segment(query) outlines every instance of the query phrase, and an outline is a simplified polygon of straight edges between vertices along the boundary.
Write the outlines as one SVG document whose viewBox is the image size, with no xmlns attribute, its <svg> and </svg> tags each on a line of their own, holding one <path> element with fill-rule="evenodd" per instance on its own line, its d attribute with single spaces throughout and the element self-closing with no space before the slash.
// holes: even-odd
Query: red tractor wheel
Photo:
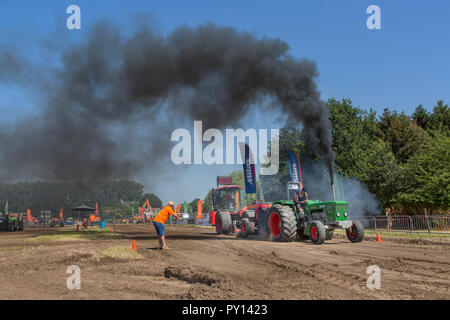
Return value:
<svg viewBox="0 0 450 320">
<path fill-rule="evenodd" d="M 247 218 L 243 218 L 241 224 L 241 231 L 239 235 L 242 237 L 246 238 L 251 234 L 255 234 L 255 224 Z"/>
<path fill-rule="evenodd" d="M 355 220 L 350 228 L 346 230 L 346 233 L 349 240 L 353 243 L 361 242 L 364 238 L 364 228 L 360 221 Z"/>
<path fill-rule="evenodd" d="M 311 241 L 315 244 L 321 244 L 325 241 L 326 237 L 326 231 L 325 227 L 321 221 L 315 220 L 311 222 L 310 231 L 310 237 Z"/>
<path fill-rule="evenodd" d="M 281 232 L 281 218 L 278 212 L 273 212 L 270 217 L 269 220 L 269 226 L 272 236 L 273 236 L 276 238 L 278 238 L 280 236 Z"/>
<path fill-rule="evenodd" d="M 270 234 L 269 239 L 273 241 L 291 241 L 295 240 L 296 235 L 297 231 L 297 222 L 294 213 L 290 207 L 277 204 L 270 208 L 269 213 L 268 225 Z"/>
</svg>

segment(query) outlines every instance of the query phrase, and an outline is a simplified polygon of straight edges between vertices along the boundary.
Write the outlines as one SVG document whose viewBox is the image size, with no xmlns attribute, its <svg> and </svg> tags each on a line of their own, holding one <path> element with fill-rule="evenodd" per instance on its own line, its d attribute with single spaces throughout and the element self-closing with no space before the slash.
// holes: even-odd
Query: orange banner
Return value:
<svg viewBox="0 0 450 320">
<path fill-rule="evenodd" d="M 202 215 L 203 207 L 202 209 L 203 200 L 199 200 L 197 206 L 197 219 L 202 219 Z"/>
<path fill-rule="evenodd" d="M 178 204 L 176 209 L 176 213 L 180 213 L 181 211 L 181 204 Z"/>
<path fill-rule="evenodd" d="M 59 216 L 62 220 L 63 216 L 63 208 L 60 209 L 60 214 Z"/>
</svg>

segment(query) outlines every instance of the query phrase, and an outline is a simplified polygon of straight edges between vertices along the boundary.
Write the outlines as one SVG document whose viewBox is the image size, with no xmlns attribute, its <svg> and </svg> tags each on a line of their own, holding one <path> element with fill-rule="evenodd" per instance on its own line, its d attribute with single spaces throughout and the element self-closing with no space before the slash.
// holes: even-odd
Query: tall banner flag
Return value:
<svg viewBox="0 0 450 320">
<path fill-rule="evenodd" d="M 59 216 L 62 220 L 63 216 L 63 208 L 60 209 L 60 214 Z"/>
<path fill-rule="evenodd" d="M 176 209 L 176 213 L 180 213 L 181 211 L 181 204 L 178 204 Z"/>
<path fill-rule="evenodd" d="M 202 219 L 202 217 L 203 207 L 202 209 L 203 200 L 199 200 L 197 206 L 197 218 L 198 220 Z"/>
<path fill-rule="evenodd" d="M 240 151 L 241 155 L 243 164 L 244 176 L 246 192 L 248 194 L 256 194 L 256 181 L 255 164 L 253 156 L 249 146 L 245 143 L 239 141 Z"/>
<path fill-rule="evenodd" d="M 303 186 L 300 163 L 299 158 L 297 154 L 294 150 L 288 148 L 287 153 L 288 163 L 289 167 L 290 177 L 291 181 L 297 182 L 301 182 L 300 183 L 303 188 Z"/>
</svg>

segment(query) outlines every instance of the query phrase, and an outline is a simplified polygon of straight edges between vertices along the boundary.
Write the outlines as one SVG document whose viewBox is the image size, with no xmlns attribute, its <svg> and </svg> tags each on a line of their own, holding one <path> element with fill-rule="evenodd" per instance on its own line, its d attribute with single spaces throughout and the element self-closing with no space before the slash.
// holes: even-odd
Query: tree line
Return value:
<svg viewBox="0 0 450 320">
<path fill-rule="evenodd" d="M 126 215 L 132 212 L 132 207 L 142 206 L 145 200 L 148 199 L 152 207 L 159 208 L 163 205 L 159 197 L 151 193 L 143 194 L 144 186 L 138 182 L 127 180 L 99 181 L 88 180 L 82 181 L 44 182 L 21 182 L 10 184 L 0 183 L 0 211 L 4 211 L 6 200 L 8 203 L 10 212 L 26 212 L 27 209 L 31 209 L 33 216 L 38 216 L 42 210 L 51 210 L 53 215 L 59 214 L 60 209 L 63 208 L 65 217 L 75 216 L 75 212 L 70 209 L 83 205 L 85 205 L 95 208 L 97 202 L 101 211 L 106 208 L 108 212 L 116 211 Z"/>
</svg>

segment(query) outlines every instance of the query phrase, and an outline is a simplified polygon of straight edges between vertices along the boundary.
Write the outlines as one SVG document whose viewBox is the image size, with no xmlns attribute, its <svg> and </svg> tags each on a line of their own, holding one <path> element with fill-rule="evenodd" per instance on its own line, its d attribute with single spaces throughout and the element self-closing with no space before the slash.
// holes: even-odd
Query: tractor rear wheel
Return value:
<svg viewBox="0 0 450 320">
<path fill-rule="evenodd" d="M 246 238 L 248 237 L 248 235 L 256 233 L 255 232 L 255 226 L 254 222 L 251 222 L 248 218 L 244 218 L 241 222 L 241 229 L 240 236 Z"/>
<path fill-rule="evenodd" d="M 231 225 L 232 225 L 232 221 L 230 213 L 226 211 L 221 211 L 216 214 L 215 220 L 215 225 L 217 234 L 229 234 Z"/>
<path fill-rule="evenodd" d="M 364 229 L 362 223 L 356 220 L 355 220 L 350 228 L 346 230 L 346 233 L 349 240 L 353 243 L 361 242 L 364 238 Z"/>
<path fill-rule="evenodd" d="M 291 207 L 277 204 L 270 208 L 268 222 L 270 234 L 270 241 L 291 241 L 295 240 L 297 231 L 297 223 L 294 212 L 292 211 Z"/>
<path fill-rule="evenodd" d="M 313 220 L 310 226 L 310 237 L 311 241 L 315 244 L 322 244 L 326 239 L 326 230 L 324 225 L 321 221 L 317 220 Z"/>
</svg>

